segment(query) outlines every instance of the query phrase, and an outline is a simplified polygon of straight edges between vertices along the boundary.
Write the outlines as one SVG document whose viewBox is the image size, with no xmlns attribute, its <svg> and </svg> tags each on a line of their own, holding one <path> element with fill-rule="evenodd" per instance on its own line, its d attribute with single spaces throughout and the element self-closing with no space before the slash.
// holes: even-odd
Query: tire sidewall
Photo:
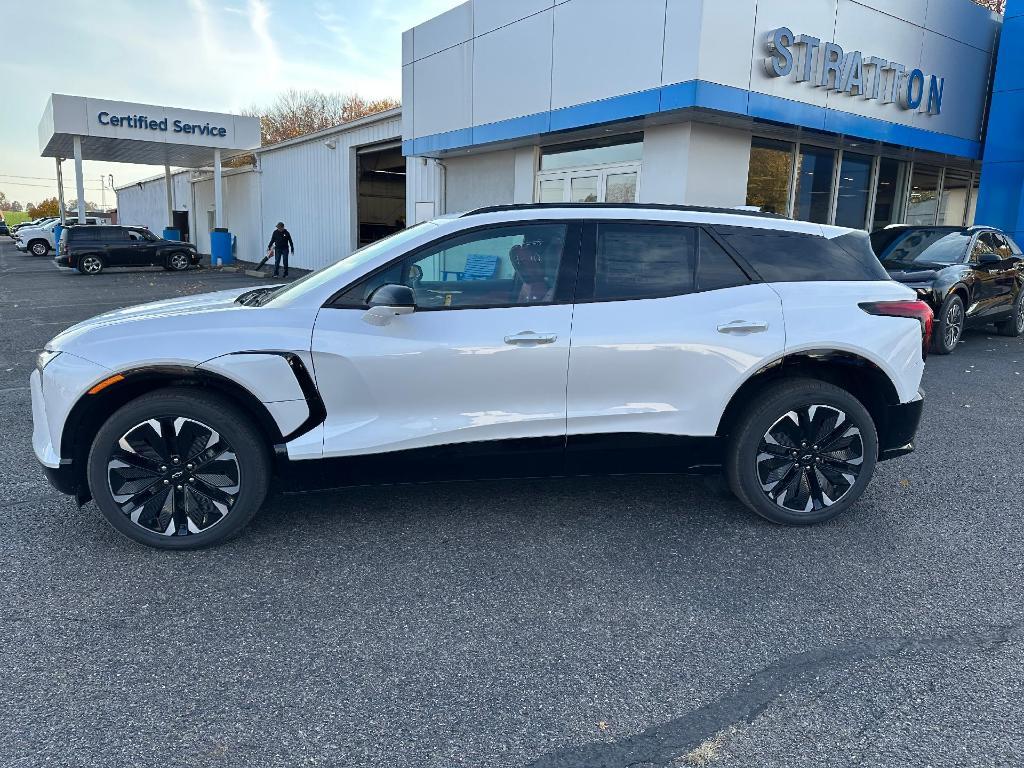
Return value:
<svg viewBox="0 0 1024 768">
<path fill-rule="evenodd" d="M 844 390 L 824 382 L 803 379 L 785 383 L 766 391 L 741 421 L 730 450 L 727 472 L 734 491 L 745 504 L 758 514 L 774 522 L 785 524 L 805 525 L 827 521 L 841 514 L 858 501 L 872 478 L 878 455 L 878 439 L 875 425 L 868 411 L 858 399 Z M 853 486 L 841 500 L 814 513 L 800 514 L 780 507 L 765 495 L 758 477 L 756 459 L 760 441 L 775 422 L 790 410 L 815 404 L 835 407 L 845 412 L 860 430 L 863 442 L 864 456 L 861 472 Z"/>
<path fill-rule="evenodd" d="M 184 271 L 188 269 L 189 265 L 187 255 L 182 252 L 175 252 L 168 255 L 167 262 L 168 268 L 174 271 Z M 183 266 L 179 267 L 174 266 L 174 258 L 180 256 L 185 257 L 185 262 Z"/>
<path fill-rule="evenodd" d="M 100 510 L 115 529 L 135 541 L 160 549 L 197 549 L 215 545 L 237 534 L 249 523 L 264 501 L 269 484 L 270 465 L 266 447 L 258 432 L 247 418 L 223 398 L 187 390 L 164 390 L 133 400 L 113 414 L 98 431 L 89 452 L 87 463 L 87 479 L 92 496 Z M 149 531 L 134 523 L 120 509 L 111 494 L 106 475 L 109 450 L 129 429 L 147 420 L 163 416 L 192 418 L 209 426 L 222 435 L 233 449 L 238 460 L 240 486 L 235 503 L 226 517 L 206 531 L 182 536 L 166 536 Z"/>
<path fill-rule="evenodd" d="M 49 249 L 48 244 L 37 241 L 30 246 L 29 251 L 35 256 L 39 257 L 44 256 L 48 253 Z"/>
</svg>

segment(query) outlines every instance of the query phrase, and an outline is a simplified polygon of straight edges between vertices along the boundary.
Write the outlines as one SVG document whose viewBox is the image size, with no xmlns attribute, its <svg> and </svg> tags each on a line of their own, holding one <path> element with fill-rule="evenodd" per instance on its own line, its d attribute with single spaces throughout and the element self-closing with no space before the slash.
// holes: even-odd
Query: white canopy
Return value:
<svg viewBox="0 0 1024 768">
<path fill-rule="evenodd" d="M 73 137 L 81 137 L 82 159 L 183 167 L 209 167 L 212 163 L 215 149 L 220 149 L 224 158 L 254 150 L 260 146 L 260 128 L 258 118 L 66 95 L 52 94 L 39 125 L 40 156 L 69 158 L 73 156 Z"/>
<path fill-rule="evenodd" d="M 223 209 L 221 163 L 223 159 L 260 148 L 261 142 L 259 118 L 76 96 L 51 94 L 39 125 L 40 156 L 57 158 L 58 186 L 63 220 L 63 187 L 60 159 L 74 157 L 80 221 L 85 220 L 82 160 L 164 165 L 168 200 L 168 228 L 173 225 L 170 167 L 214 167 L 215 207 L 216 228 L 223 227 Z"/>
</svg>

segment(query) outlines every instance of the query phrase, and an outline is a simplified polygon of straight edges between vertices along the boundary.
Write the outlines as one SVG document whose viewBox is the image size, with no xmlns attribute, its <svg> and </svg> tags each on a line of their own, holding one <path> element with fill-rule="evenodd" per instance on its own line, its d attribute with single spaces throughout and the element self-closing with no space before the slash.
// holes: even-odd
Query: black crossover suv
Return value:
<svg viewBox="0 0 1024 768">
<path fill-rule="evenodd" d="M 181 271 L 198 264 L 200 260 L 196 247 L 190 243 L 161 239 L 144 227 L 105 225 L 70 226 L 62 235 L 59 251 L 55 259 L 58 266 L 73 268 L 86 275 L 95 275 L 110 267 L 149 266 L 161 266 L 169 270 Z"/>
<path fill-rule="evenodd" d="M 1015 337 L 1024 333 L 1024 255 L 1011 237 L 995 229 L 983 227 L 919 226 L 902 225 L 885 228 L 870 234 L 873 249 L 892 278 L 917 290 L 919 297 L 930 303 L 935 313 L 936 327 L 933 336 L 933 350 L 939 354 L 949 354 L 954 350 L 966 327 L 993 323 L 1000 334 Z"/>
</svg>

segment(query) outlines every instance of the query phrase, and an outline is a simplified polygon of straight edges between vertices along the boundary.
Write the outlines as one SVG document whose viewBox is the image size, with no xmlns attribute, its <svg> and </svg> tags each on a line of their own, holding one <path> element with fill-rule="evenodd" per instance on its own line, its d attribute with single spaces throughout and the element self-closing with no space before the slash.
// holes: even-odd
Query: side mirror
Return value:
<svg viewBox="0 0 1024 768">
<path fill-rule="evenodd" d="M 976 265 L 980 267 L 988 267 L 1000 264 L 1003 260 L 996 254 L 988 252 L 980 255 L 977 260 Z"/>
<path fill-rule="evenodd" d="M 365 322 L 377 326 L 386 326 L 397 316 L 410 314 L 415 311 L 415 296 L 411 287 L 399 284 L 386 284 L 376 289 L 370 296 L 368 300 L 370 307 L 361 319 Z"/>
</svg>

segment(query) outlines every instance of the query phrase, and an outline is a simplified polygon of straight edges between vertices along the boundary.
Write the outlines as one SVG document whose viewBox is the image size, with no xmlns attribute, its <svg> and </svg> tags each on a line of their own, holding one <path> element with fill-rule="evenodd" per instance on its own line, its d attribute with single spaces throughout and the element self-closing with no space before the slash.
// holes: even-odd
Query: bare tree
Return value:
<svg viewBox="0 0 1024 768">
<path fill-rule="evenodd" d="M 973 0 L 978 4 L 991 10 L 1001 14 L 1005 13 L 1006 4 L 1006 0 Z"/>
<path fill-rule="evenodd" d="M 260 118 L 261 136 L 264 145 L 282 141 L 332 127 L 372 114 L 398 107 L 400 102 L 387 98 L 369 100 L 357 94 L 327 93 L 314 90 L 303 90 L 291 89 L 279 95 L 268 107 L 253 106 L 242 113 Z"/>
</svg>

